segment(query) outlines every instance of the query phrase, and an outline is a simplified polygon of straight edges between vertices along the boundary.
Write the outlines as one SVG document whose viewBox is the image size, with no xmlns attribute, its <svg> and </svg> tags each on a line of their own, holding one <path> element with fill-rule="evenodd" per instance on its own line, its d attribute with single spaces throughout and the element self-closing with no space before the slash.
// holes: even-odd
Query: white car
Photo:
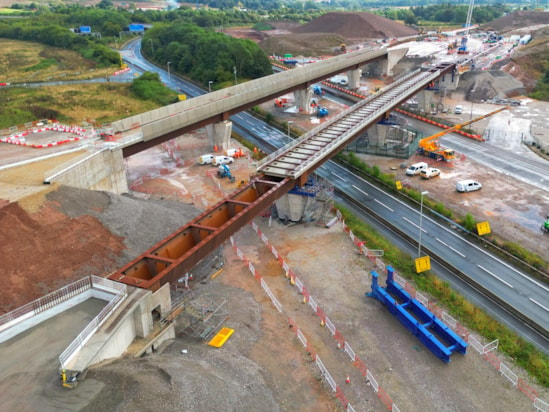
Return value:
<svg viewBox="0 0 549 412">
<path fill-rule="evenodd" d="M 234 158 L 229 156 L 215 156 L 213 159 L 213 165 L 216 166 L 227 164 L 230 164 L 234 162 Z"/>
<path fill-rule="evenodd" d="M 459 181 L 456 184 L 456 191 L 461 192 L 468 192 L 480 190 L 482 188 L 482 184 L 474 180 L 468 179 L 467 180 Z"/>
<path fill-rule="evenodd" d="M 425 169 L 420 172 L 420 176 L 424 179 L 429 179 L 438 176 L 440 176 L 440 170 L 436 168 L 430 168 L 432 167 Z"/>
</svg>

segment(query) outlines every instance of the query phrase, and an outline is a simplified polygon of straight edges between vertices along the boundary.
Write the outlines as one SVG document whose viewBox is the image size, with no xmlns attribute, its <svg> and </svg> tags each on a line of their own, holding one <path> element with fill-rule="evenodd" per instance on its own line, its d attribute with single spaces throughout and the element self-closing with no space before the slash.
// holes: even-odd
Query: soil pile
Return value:
<svg viewBox="0 0 549 412">
<path fill-rule="evenodd" d="M 513 30 L 514 29 L 526 27 L 543 24 L 549 24 L 549 12 L 529 11 L 515 11 L 504 16 L 498 19 L 496 19 L 484 25 L 485 29 L 492 29 L 502 33 Z"/>
<path fill-rule="evenodd" d="M 296 34 L 311 33 L 330 33 L 339 35 L 349 39 L 377 39 L 396 38 L 416 35 L 417 31 L 413 29 L 386 18 L 365 12 L 349 13 L 351 12 L 332 12 L 324 15 L 306 24 L 291 30 Z"/>
</svg>

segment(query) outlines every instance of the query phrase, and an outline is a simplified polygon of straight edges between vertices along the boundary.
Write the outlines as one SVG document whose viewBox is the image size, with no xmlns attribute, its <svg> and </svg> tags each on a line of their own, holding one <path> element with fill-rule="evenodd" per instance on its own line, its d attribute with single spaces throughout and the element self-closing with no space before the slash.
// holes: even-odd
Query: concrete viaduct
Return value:
<svg viewBox="0 0 549 412">
<path fill-rule="evenodd" d="M 306 112 L 310 106 L 310 99 L 312 95 L 311 85 L 341 72 L 347 72 L 351 89 L 359 88 L 362 66 L 369 65 L 369 72 L 387 75 L 398 62 L 407 52 L 406 48 L 391 50 L 384 48 L 377 50 L 360 50 L 334 57 L 323 61 L 267 76 L 203 95 L 118 121 L 112 123 L 114 133 L 128 134 L 134 137 L 123 148 L 123 157 L 127 157 L 206 125 L 212 145 L 216 145 L 221 149 L 227 149 L 232 125 L 228 118 L 232 115 L 289 92 L 294 92 L 296 103 L 300 110 Z"/>
</svg>

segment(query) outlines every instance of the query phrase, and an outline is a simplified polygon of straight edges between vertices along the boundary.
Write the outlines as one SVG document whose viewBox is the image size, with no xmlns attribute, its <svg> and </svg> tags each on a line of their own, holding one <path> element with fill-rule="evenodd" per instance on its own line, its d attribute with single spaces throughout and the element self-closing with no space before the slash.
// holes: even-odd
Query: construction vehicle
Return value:
<svg viewBox="0 0 549 412">
<path fill-rule="evenodd" d="M 320 118 L 327 116 L 329 113 L 328 109 L 324 107 L 318 107 L 317 113 L 317 117 Z"/>
<path fill-rule="evenodd" d="M 446 148 L 442 148 L 438 140 L 440 137 L 453 132 L 459 130 L 463 127 L 488 117 L 509 108 L 509 105 L 496 110 L 471 120 L 454 126 L 437 133 L 428 137 L 424 138 L 419 141 L 419 146 L 417 153 L 421 154 L 440 161 L 442 160 L 449 161 L 455 159 L 455 153 L 453 149 Z"/>
<path fill-rule="evenodd" d="M 78 383 L 77 379 L 78 373 L 69 373 L 66 369 L 62 369 L 61 371 L 61 375 L 62 387 L 72 389 L 77 387 Z"/>
<path fill-rule="evenodd" d="M 549 215 L 547 215 L 545 219 L 545 220 L 541 226 L 541 231 L 544 233 L 549 233 Z"/>
<path fill-rule="evenodd" d="M 221 178 L 227 177 L 231 183 L 235 181 L 235 177 L 231 174 L 229 166 L 226 164 L 224 164 L 220 166 L 219 165 L 217 175 Z"/>
<path fill-rule="evenodd" d="M 313 93 L 316 95 L 321 96 L 325 93 L 324 92 L 321 86 L 317 85 L 313 85 L 312 90 L 313 88 Z"/>
</svg>

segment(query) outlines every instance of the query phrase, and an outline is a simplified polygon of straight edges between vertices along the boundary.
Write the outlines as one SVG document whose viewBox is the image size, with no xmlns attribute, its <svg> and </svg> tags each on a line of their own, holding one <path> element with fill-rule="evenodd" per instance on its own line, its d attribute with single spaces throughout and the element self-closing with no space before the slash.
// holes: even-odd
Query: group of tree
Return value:
<svg viewBox="0 0 549 412">
<path fill-rule="evenodd" d="M 251 41 L 234 38 L 211 30 L 207 30 L 194 25 L 175 22 L 168 24 L 158 24 L 145 33 L 143 41 L 144 46 L 143 52 L 161 65 L 165 65 L 169 61 L 172 68 L 178 72 L 200 82 L 205 83 L 212 81 L 218 84 L 230 81 L 236 76 L 240 78 L 257 78 L 273 72 L 266 54 L 257 44 Z"/>
</svg>

